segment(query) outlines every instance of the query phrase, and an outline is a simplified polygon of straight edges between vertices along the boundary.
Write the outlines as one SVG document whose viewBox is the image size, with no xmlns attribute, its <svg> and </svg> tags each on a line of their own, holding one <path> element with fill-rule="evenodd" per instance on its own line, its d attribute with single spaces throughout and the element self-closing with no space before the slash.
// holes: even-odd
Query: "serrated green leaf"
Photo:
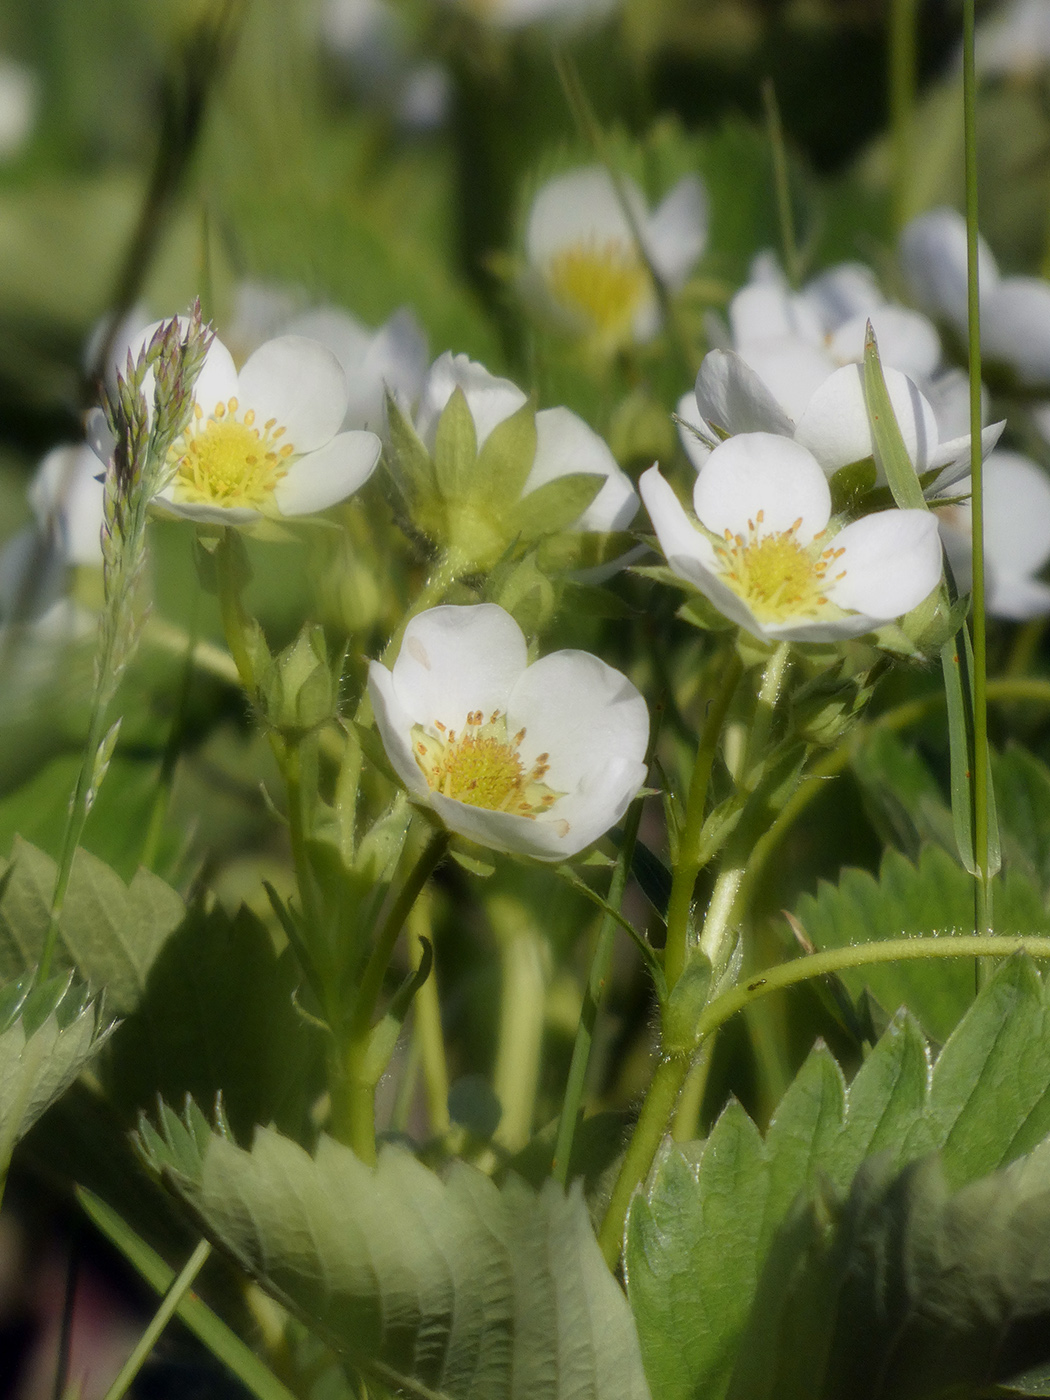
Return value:
<svg viewBox="0 0 1050 1400">
<path fill-rule="evenodd" d="M 267 928 L 246 908 L 231 919 L 218 904 L 209 911 L 194 907 L 155 961 L 137 1011 L 122 1024 L 106 1058 L 105 1083 L 115 1105 L 130 1116 L 154 1104 L 158 1095 L 170 1103 L 181 1103 L 186 1095 L 210 1107 L 220 1092 L 233 1132 L 246 1139 L 256 1124 L 274 1122 L 299 1137 L 305 1130 L 310 1108 L 320 1091 L 321 1036 L 295 1009 L 294 996 L 300 978 L 289 954 L 278 956 Z"/>
<path fill-rule="evenodd" d="M 662 1400 L 724 1396 L 763 1260 L 800 1192 L 813 1192 L 822 1180 L 844 1192 L 865 1159 L 884 1158 L 895 1172 L 927 1152 L 940 1151 L 945 1179 L 954 1189 L 1017 1159 L 1050 1133 L 1050 996 L 1029 960 L 1015 957 L 1000 967 L 953 1033 L 930 1073 L 931 1051 L 914 1018 L 902 1011 L 877 1043 L 848 1087 L 837 1064 L 823 1046 L 814 1050 L 779 1105 L 764 1140 L 737 1104 L 725 1109 L 706 1142 L 669 1148 L 657 1164 L 647 1196 L 637 1196 L 629 1214 L 625 1252 L 627 1282 L 650 1384 Z"/>
<path fill-rule="evenodd" d="M 51 1104 L 61 1096 L 107 1039 L 113 1026 L 101 1022 L 99 1002 L 85 1000 L 82 987 L 70 985 L 69 978 L 62 978 L 40 990 L 49 1004 L 38 1007 L 32 1020 L 29 1015 L 32 993 L 24 1004 L 22 1012 L 0 1035 L 0 1177 L 6 1172 L 13 1147 Z M 63 1002 L 70 1008 L 63 1012 Z"/>
<path fill-rule="evenodd" d="M 934 775 L 913 745 L 906 744 L 894 733 L 875 726 L 855 744 L 851 756 L 851 769 L 862 790 L 868 815 L 885 845 L 894 845 L 912 860 L 918 859 L 923 841 L 931 841 L 949 850 L 955 850 L 952 815 Z"/>
<path fill-rule="evenodd" d="M 780 1231 L 761 1280 L 729 1394 L 731 1400 L 890 1400 L 937 1400 L 985 1395 L 988 1387 L 1050 1357 L 1050 1277 L 1045 1258 L 1050 1222 L 1050 1143 L 1005 1170 L 977 1180 L 952 1195 L 935 1157 L 911 1165 L 900 1174 L 887 1159 L 870 1162 L 857 1175 L 847 1198 L 840 1203 L 828 1189 L 797 1207 Z"/>
<path fill-rule="evenodd" d="M 525 1400 L 648 1397 L 629 1308 L 601 1258 L 579 1189 L 566 1196 L 551 1182 L 538 1195 L 514 1179 L 501 1191 L 475 1169 L 458 1164 L 443 1181 L 399 1147 L 385 1146 L 375 1169 L 367 1167 L 345 1147 L 323 1136 L 314 1157 L 270 1129 L 259 1129 L 250 1152 L 213 1135 L 196 1171 L 187 1171 L 186 1145 L 153 1147 L 153 1166 L 174 1168 L 174 1184 L 218 1241 L 250 1272 L 365 1373 L 412 1396 Z"/>
<path fill-rule="evenodd" d="M 916 866 L 895 850 L 885 853 L 877 879 L 868 872 L 846 868 L 835 886 L 821 882 L 815 896 L 803 895 L 794 912 L 811 941 L 820 950 L 887 938 L 921 934 L 973 933 L 973 885 L 971 877 L 941 848 L 930 847 L 923 850 Z M 953 961 L 934 965 L 917 962 L 881 965 L 840 974 L 855 997 L 867 986 L 889 1012 L 907 1004 L 934 1038 L 944 1040 L 973 998 L 973 966 Z M 1041 934 L 1047 925 L 1041 895 L 1020 872 L 1008 872 L 996 886 L 995 929 L 1004 934 Z"/>
<path fill-rule="evenodd" d="M 82 978 L 95 987 L 106 987 L 107 1001 L 121 1015 L 132 1011 L 141 998 L 149 971 L 169 936 L 184 918 L 185 908 L 178 894 L 148 870 L 140 869 L 127 887 L 108 866 L 84 850 L 77 851 L 59 926 L 56 967 L 75 967 Z M 9 864 L 13 870 L 0 898 L 0 977 L 11 978 L 36 965 L 42 948 L 55 878 L 55 863 L 41 851 L 17 837 Z"/>
<path fill-rule="evenodd" d="M 1008 865 L 1021 868 L 1039 887 L 1045 896 L 1050 893 L 1050 768 L 1018 744 L 1013 744 L 1002 754 L 993 754 L 993 771 L 1004 856 Z"/>
<path fill-rule="evenodd" d="M 508 514 L 508 533 L 526 540 L 531 540 L 569 528 L 590 505 L 604 485 L 605 478 L 595 473 L 572 473 L 545 483 L 522 498 Z"/>
</svg>

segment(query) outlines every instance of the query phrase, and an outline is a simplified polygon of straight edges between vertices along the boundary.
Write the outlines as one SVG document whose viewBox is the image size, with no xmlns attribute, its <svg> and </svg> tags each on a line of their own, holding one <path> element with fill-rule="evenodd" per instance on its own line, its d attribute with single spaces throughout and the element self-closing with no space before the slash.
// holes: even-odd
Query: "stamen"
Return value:
<svg viewBox="0 0 1050 1400">
<path fill-rule="evenodd" d="M 508 740 L 505 716 L 495 710 L 487 723 L 483 710 L 468 710 L 460 738 L 440 721 L 434 721 L 431 729 L 417 724 L 412 731 L 414 753 L 430 789 L 447 797 L 487 810 L 502 811 L 534 819 L 554 805 L 560 795 L 541 782 L 549 768 L 549 753 L 538 756 L 530 771 L 526 770 L 519 751 L 525 730 Z"/>
</svg>

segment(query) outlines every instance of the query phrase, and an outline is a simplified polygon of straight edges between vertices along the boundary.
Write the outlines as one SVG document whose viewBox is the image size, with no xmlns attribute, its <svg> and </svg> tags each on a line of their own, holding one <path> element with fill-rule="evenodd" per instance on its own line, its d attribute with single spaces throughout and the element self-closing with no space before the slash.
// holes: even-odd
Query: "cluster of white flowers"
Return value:
<svg viewBox="0 0 1050 1400">
<path fill-rule="evenodd" d="M 902 239 L 902 261 L 921 311 L 887 299 L 870 269 L 853 263 L 836 266 L 795 291 L 770 255 L 762 255 L 713 333 L 692 394 L 678 404 L 686 451 L 696 471 L 690 512 L 654 463 L 638 487 L 668 565 L 734 624 L 764 642 L 832 643 L 868 634 L 916 609 L 941 584 L 943 548 L 959 588 L 969 587 L 967 381 L 948 361 L 935 320 L 958 336 L 965 326 L 965 232 L 957 214 L 940 209 L 912 223 Z M 529 405 L 522 389 L 461 354 L 444 353 L 429 365 L 425 335 L 407 309 L 373 331 L 339 308 L 313 305 L 297 290 L 248 282 L 238 287 L 233 317 L 205 356 L 187 429 L 174 445 L 154 509 L 210 528 L 314 514 L 347 498 L 370 478 L 389 433 L 387 399 L 396 403 L 401 429 L 438 462 L 441 423 L 454 398 L 470 414 L 480 462 L 490 435 Z M 488 605 L 433 608 L 410 621 L 392 670 L 373 662 L 368 685 L 379 731 L 393 767 L 413 797 L 460 835 L 488 846 L 553 861 L 576 854 L 619 820 L 643 780 L 649 721 L 643 699 L 625 677 L 585 652 L 558 652 L 528 666 L 525 638 L 509 613 Z M 636 186 L 595 167 L 570 171 L 540 188 L 527 219 L 522 289 L 542 316 L 605 354 L 652 337 L 660 327 L 661 296 L 682 286 L 705 247 L 707 216 L 703 185 L 693 176 L 680 181 L 652 212 Z M 62 575 L 69 565 L 98 563 L 103 494 L 96 455 L 72 445 L 47 455 L 29 492 L 36 522 L 0 552 L 0 607 L 39 617 L 62 599 Z M 1050 612 L 1050 586 L 1036 576 L 1050 558 L 1050 480 L 1035 462 L 995 447 L 1003 421 L 983 432 L 989 612 L 1014 619 Z M 631 528 L 641 503 L 634 485 L 598 432 L 565 406 L 535 412 L 535 437 L 510 435 L 533 455 L 517 463 L 515 502 L 566 476 L 592 475 L 601 485 L 568 530 L 610 534 Z M 868 321 L 878 336 L 886 388 L 909 456 L 928 495 L 955 485 L 958 501 L 930 510 L 879 509 L 855 518 L 834 514 L 832 482 L 842 468 L 865 466 L 870 486 L 880 486 L 862 365 Z M 1027 387 L 1050 391 L 1050 286 L 1031 278 L 1003 278 L 982 244 L 982 312 L 987 352 Z M 155 329 L 136 311 L 116 334 L 109 375 L 147 342 Z M 93 447 L 105 460 L 110 446 L 95 422 Z M 24 606 L 28 576 L 36 577 L 31 606 Z"/>
</svg>

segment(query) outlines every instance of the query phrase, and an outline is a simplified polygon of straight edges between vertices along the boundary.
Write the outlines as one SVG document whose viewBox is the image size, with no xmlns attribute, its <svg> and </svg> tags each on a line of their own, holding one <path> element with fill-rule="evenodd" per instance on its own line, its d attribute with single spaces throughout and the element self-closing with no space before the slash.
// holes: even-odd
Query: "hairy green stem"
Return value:
<svg viewBox="0 0 1050 1400">
<path fill-rule="evenodd" d="M 680 838 L 667 914 L 667 938 L 665 950 L 664 967 L 668 990 L 673 988 L 688 961 L 690 920 L 695 883 L 701 867 L 700 837 L 703 826 L 710 777 L 724 721 L 741 676 L 743 667 L 735 645 L 726 661 L 717 693 L 711 703 L 699 741 L 687 798 L 685 823 Z"/>
<path fill-rule="evenodd" d="M 156 1313 L 132 1353 L 105 1395 L 104 1400 L 121 1400 L 147 1360 L 161 1334 L 176 1311 L 209 1257 L 211 1252 L 211 1246 L 207 1241 L 201 1240 L 165 1295 Z"/>
<path fill-rule="evenodd" d="M 543 937 L 527 904 L 513 897 L 498 895 L 487 900 L 488 914 L 499 943 L 501 979 L 500 1024 L 492 1085 L 503 1110 L 492 1142 L 511 1155 L 524 1147 L 531 1137 L 541 1062 L 546 986 Z"/>
<path fill-rule="evenodd" d="M 564 1186 L 568 1183 L 574 1137 L 581 1112 L 597 1017 L 611 968 L 617 922 L 612 913 L 606 912 L 600 924 L 576 1033 L 559 1121 L 552 1165 L 552 1176 Z M 624 839 L 610 881 L 607 902 L 611 909 L 619 911 L 630 870 L 641 816 L 642 802 L 636 799 L 628 813 L 624 829 Z"/>
<path fill-rule="evenodd" d="M 622 1246 L 624 1225 L 630 1203 L 635 1191 L 644 1181 L 650 1170 L 657 1151 L 672 1118 L 691 1063 L 691 1056 L 684 1054 L 663 1057 L 657 1066 L 644 1101 L 598 1234 L 599 1244 L 610 1270 L 615 1268 Z"/>
<path fill-rule="evenodd" d="M 375 1130 L 375 1077 L 365 1070 L 375 1010 L 394 948 L 414 903 L 447 850 L 449 837 L 445 830 L 433 834 L 408 874 L 376 937 L 358 989 L 344 1052 L 345 1074 L 338 1083 L 331 1086 L 332 1098 L 331 1129 L 334 1135 L 347 1143 L 363 1161 L 372 1164 L 376 1159 Z"/>
<path fill-rule="evenodd" d="M 1021 951 L 1038 960 L 1050 959 L 1050 937 L 990 935 L 949 935 L 895 938 L 819 952 L 767 969 L 711 1001 L 701 1014 L 696 1027 L 696 1040 L 699 1044 L 745 1007 L 762 997 L 796 984 L 850 968 L 877 965 L 882 963 L 931 959 L 988 957 L 1005 958 Z"/>
<path fill-rule="evenodd" d="M 431 1132 L 435 1137 L 444 1138 L 450 1129 L 448 1106 L 449 1077 L 442 1026 L 435 964 L 426 980 L 419 989 L 414 1000 L 414 1037 L 419 1048 Z M 423 939 L 428 937 L 433 943 L 430 903 L 425 889 L 410 912 L 406 925 L 409 937 L 410 962 L 415 970 L 419 967 L 423 956 Z"/>
</svg>

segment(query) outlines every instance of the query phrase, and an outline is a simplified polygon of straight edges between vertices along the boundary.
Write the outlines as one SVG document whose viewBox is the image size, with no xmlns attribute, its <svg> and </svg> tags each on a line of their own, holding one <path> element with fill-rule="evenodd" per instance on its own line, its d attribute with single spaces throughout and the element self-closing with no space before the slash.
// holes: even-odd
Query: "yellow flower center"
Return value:
<svg viewBox="0 0 1050 1400">
<path fill-rule="evenodd" d="M 505 715 L 496 710 L 486 722 L 482 710 L 469 711 L 461 731 L 448 729 L 440 720 L 433 723 L 436 734 L 419 724 L 412 728 L 413 747 L 417 762 L 432 792 L 487 810 L 507 812 L 532 819 L 551 808 L 560 796 L 542 781 L 549 768 L 549 754 L 540 754 L 527 771 L 518 751 L 526 733 L 524 729 L 508 739 Z"/>
<path fill-rule="evenodd" d="M 249 507 L 274 513 L 273 492 L 287 473 L 287 460 L 295 452 L 292 444 L 279 442 L 286 430 L 272 418 L 259 428 L 254 410 L 248 410 L 238 419 L 238 399 L 218 404 L 206 420 L 201 407 L 195 404 L 192 422 L 170 451 L 174 467 L 173 495 L 175 500 L 226 507 Z"/>
<path fill-rule="evenodd" d="M 592 241 L 574 244 L 554 254 L 548 262 L 546 272 L 548 286 L 553 299 L 576 315 L 605 342 L 616 343 L 629 339 L 636 315 L 648 291 L 648 274 L 633 248 L 619 239 L 611 239 L 603 243 Z"/>
<path fill-rule="evenodd" d="M 816 617 L 830 603 L 826 593 L 829 584 L 846 576 L 844 570 L 828 578 L 828 571 L 845 550 L 831 546 L 820 549 L 823 530 L 808 547 L 798 542 L 797 533 L 802 523 L 801 517 L 786 531 L 760 533 L 765 513 L 759 510 L 755 521 L 748 521 L 748 533 L 734 535 L 727 529 L 715 546 L 721 568 L 722 581 L 747 604 L 759 622 L 773 623 L 801 617 Z"/>
</svg>

